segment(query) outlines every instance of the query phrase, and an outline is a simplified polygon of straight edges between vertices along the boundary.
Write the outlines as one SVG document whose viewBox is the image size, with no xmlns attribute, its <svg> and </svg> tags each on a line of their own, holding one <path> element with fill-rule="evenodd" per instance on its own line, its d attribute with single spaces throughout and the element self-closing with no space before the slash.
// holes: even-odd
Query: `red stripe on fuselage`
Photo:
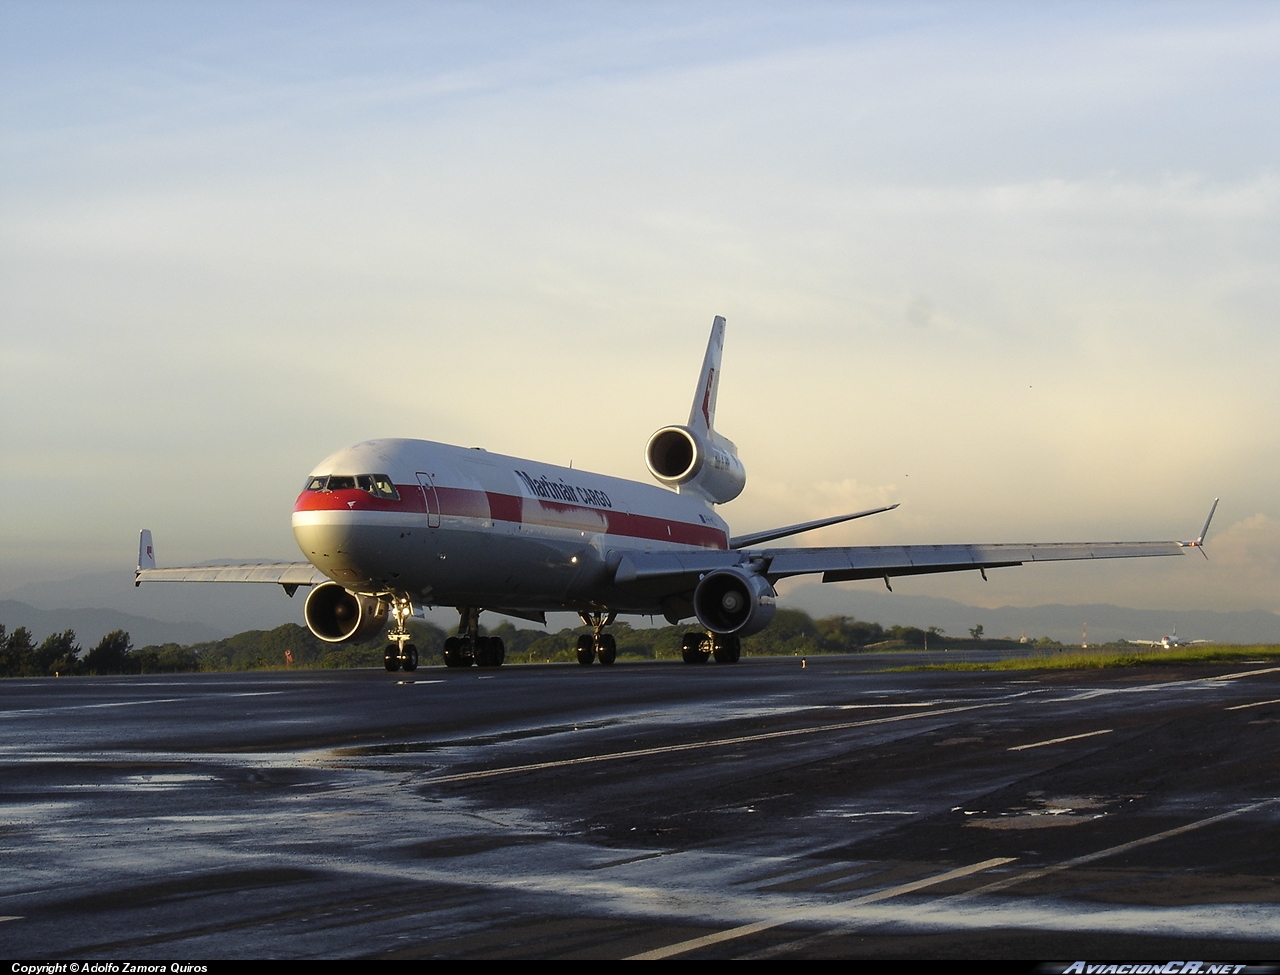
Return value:
<svg viewBox="0 0 1280 975">
<path fill-rule="evenodd" d="M 578 529 L 612 535 L 717 549 L 727 549 L 727 535 L 716 527 L 583 505 L 460 488 L 436 487 L 442 515 L 499 521 L 536 527 Z M 339 510 L 426 513 L 422 491 L 415 485 L 396 485 L 402 500 L 379 498 L 359 489 L 301 492 L 295 504 L 295 511 Z"/>
<path fill-rule="evenodd" d="M 297 497 L 294 512 L 335 510 L 388 511 L 396 512 L 405 511 L 426 513 L 421 492 L 416 485 L 411 489 L 400 489 L 402 500 L 376 497 L 360 489 L 330 491 L 304 491 Z"/>
</svg>

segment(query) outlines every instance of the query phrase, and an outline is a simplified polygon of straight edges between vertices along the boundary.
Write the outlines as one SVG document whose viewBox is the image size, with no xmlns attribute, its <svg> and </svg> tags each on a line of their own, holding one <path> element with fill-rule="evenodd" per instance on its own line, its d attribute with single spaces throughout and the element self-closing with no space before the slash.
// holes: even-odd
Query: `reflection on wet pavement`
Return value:
<svg viewBox="0 0 1280 975">
<path fill-rule="evenodd" d="M 1117 949 L 1263 957 L 1280 949 L 1280 855 L 1271 839 L 1280 810 L 1275 782 L 1280 679 L 1274 668 L 1128 673 L 1053 674 L 1032 686 L 979 673 L 881 674 L 855 658 L 813 658 L 802 671 L 783 659 L 701 669 L 652 664 L 591 671 L 552 666 L 423 675 L 414 683 L 373 671 L 7 681 L 0 684 L 0 915 L 10 955 L 127 955 L 131 957 L 620 957 L 676 950 L 689 957 L 882 955 L 1004 950 L 1053 956 L 1082 931 Z"/>
</svg>

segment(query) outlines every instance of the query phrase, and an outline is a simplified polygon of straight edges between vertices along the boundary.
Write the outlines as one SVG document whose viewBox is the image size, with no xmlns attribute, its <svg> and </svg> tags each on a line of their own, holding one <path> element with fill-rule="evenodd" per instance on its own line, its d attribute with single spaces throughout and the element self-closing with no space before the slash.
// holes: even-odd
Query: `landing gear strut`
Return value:
<svg viewBox="0 0 1280 975">
<path fill-rule="evenodd" d="M 389 637 L 392 643 L 388 644 L 384 653 L 384 664 L 387 671 L 392 672 L 402 669 L 407 672 L 416 671 L 418 662 L 418 653 L 416 647 L 408 642 L 411 638 L 406 622 L 413 614 L 412 601 L 406 596 L 398 594 L 391 597 L 391 611 L 393 618 L 393 625 Z"/>
<path fill-rule="evenodd" d="M 474 664 L 481 667 L 500 667 L 505 660 L 505 646 L 500 637 L 480 637 L 478 630 L 479 607 L 459 607 L 460 621 L 457 636 L 446 639 L 443 650 L 445 666 L 465 668 Z"/>
<path fill-rule="evenodd" d="M 604 633 L 603 629 L 614 621 L 616 614 L 612 612 L 604 613 L 596 613 L 580 612 L 579 614 L 584 624 L 591 627 L 593 631 L 592 635 L 582 635 L 577 640 L 577 660 L 582 665 L 590 665 L 597 656 L 602 665 L 612 665 L 616 659 L 617 650 L 615 638 L 610 634 Z"/>
<path fill-rule="evenodd" d="M 682 658 L 685 663 L 694 664 L 705 664 L 712 655 L 719 664 L 736 663 L 740 659 L 741 645 L 740 638 L 735 635 L 712 634 L 696 632 L 686 632 L 682 640 Z"/>
</svg>

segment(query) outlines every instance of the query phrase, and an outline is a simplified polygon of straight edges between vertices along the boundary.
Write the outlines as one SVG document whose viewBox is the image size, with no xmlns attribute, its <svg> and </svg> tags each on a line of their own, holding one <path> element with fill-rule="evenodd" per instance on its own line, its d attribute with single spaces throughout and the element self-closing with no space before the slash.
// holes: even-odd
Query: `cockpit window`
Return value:
<svg viewBox="0 0 1280 975">
<path fill-rule="evenodd" d="M 344 490 L 359 489 L 375 497 L 399 501 L 399 494 L 389 476 L 384 474 L 363 474 L 355 476 L 335 475 L 313 477 L 309 479 L 305 491 L 324 491 L 328 492 Z"/>
<path fill-rule="evenodd" d="M 399 495 L 391 479 L 386 474 L 375 474 L 368 475 L 372 488 L 371 492 L 376 496 L 388 499 L 399 500 Z"/>
</svg>

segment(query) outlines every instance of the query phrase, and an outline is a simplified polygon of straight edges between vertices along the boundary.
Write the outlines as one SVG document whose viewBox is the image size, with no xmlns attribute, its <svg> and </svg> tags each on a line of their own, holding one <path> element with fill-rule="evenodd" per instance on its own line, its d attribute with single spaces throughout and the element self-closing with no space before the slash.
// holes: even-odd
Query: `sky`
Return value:
<svg viewBox="0 0 1280 975">
<path fill-rule="evenodd" d="M 642 448 L 653 429 L 685 419 L 713 315 L 729 320 L 716 427 L 737 443 L 750 479 L 745 493 L 720 511 L 740 533 L 898 501 L 899 510 L 799 538 L 804 545 L 1193 538 L 1215 496 L 1222 499 L 1203 558 L 1044 566 L 900 581 L 898 588 L 984 606 L 1106 602 L 1145 609 L 1280 609 L 1280 328 L 1280 8 L 1273 4 L 547 3 L 6 3 L 0 6 L 0 590 L 135 564 L 137 529 L 152 528 L 162 565 L 222 558 L 298 558 L 288 516 L 309 469 L 337 448 L 372 437 L 414 437 L 487 449 L 647 481 Z"/>
</svg>

